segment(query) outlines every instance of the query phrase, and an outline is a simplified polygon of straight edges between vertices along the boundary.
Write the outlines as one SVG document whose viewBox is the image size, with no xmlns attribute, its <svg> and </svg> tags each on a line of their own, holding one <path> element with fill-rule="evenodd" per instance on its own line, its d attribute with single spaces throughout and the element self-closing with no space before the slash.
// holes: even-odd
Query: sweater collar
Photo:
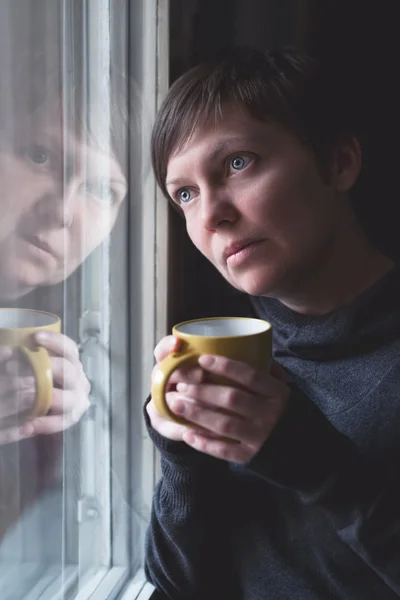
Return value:
<svg viewBox="0 0 400 600">
<path fill-rule="evenodd" d="M 310 360 L 332 359 L 367 351 L 381 344 L 383 339 L 387 343 L 396 338 L 400 338 L 400 268 L 396 267 L 389 272 L 350 303 L 328 314 L 321 316 L 311 316 L 298 313 L 290 309 L 278 300 L 264 297 L 252 297 L 252 304 L 258 316 L 272 323 L 275 351 Z"/>
</svg>

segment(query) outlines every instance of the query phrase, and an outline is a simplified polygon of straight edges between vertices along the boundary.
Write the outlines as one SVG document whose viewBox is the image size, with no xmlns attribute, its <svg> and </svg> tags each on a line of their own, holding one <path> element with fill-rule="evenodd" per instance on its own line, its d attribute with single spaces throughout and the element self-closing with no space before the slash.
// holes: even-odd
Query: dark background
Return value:
<svg viewBox="0 0 400 600">
<path fill-rule="evenodd" d="M 397 25 L 398 0 L 363 1 L 359 0 L 170 0 L 171 12 L 170 20 L 171 40 L 170 73 L 171 81 L 192 66 L 215 55 L 222 49 L 233 44 L 245 44 L 267 50 L 289 44 L 303 50 L 323 61 L 346 92 L 349 104 L 354 107 L 354 114 L 363 148 L 363 170 L 354 201 L 359 216 L 370 238 L 385 252 L 396 259 L 400 256 L 397 213 L 398 194 L 397 183 L 399 169 L 398 160 L 399 116 L 398 65 L 399 47 Z M 172 248 L 170 282 L 173 293 L 169 311 L 170 324 L 189 318 L 212 315 L 239 314 L 246 310 L 239 297 L 190 243 L 185 232 L 184 221 L 177 215 L 171 214 Z"/>
</svg>

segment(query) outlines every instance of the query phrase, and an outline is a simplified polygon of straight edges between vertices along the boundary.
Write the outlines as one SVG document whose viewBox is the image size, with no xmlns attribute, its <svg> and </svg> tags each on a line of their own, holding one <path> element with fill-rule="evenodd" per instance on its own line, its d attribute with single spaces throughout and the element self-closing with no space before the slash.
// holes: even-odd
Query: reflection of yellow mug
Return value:
<svg viewBox="0 0 400 600">
<path fill-rule="evenodd" d="M 4 309 L 0 308 L 0 345 L 20 349 L 28 360 L 32 368 L 36 382 L 36 402 L 30 416 L 41 416 L 47 413 L 51 405 L 53 389 L 53 381 L 50 358 L 47 350 L 36 345 L 32 336 L 39 331 L 48 331 L 61 332 L 61 322 L 59 317 L 50 313 L 27 309 Z"/>
<path fill-rule="evenodd" d="M 179 351 L 171 354 L 159 363 L 153 379 L 151 393 L 153 401 L 158 412 L 164 417 L 179 423 L 187 423 L 187 421 L 171 412 L 165 400 L 165 396 L 168 380 L 174 370 L 178 368 L 186 368 L 196 364 L 200 355 L 205 354 L 220 355 L 249 364 L 258 370 L 269 370 L 272 352 L 272 327 L 270 323 L 259 319 L 235 317 L 223 317 L 221 318 L 211 318 L 188 321 L 175 325 L 172 331 L 173 335 L 182 341 Z M 233 384 L 224 378 L 210 375 L 211 382 L 221 384 Z M 233 387 L 240 387 L 236 382 Z"/>
</svg>

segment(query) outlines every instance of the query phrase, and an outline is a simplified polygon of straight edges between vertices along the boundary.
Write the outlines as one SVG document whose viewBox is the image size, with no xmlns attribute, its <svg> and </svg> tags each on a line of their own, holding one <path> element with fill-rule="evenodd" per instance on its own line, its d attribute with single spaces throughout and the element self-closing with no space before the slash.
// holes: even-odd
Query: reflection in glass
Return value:
<svg viewBox="0 0 400 600">
<path fill-rule="evenodd" d="M 110 345 L 112 248 L 114 236 L 126 241 L 127 229 L 123 216 L 127 191 L 127 120 L 126 33 L 123 26 L 125 1 L 112 2 L 112 12 L 107 0 L 93 2 L 57 0 L 0 0 L 0 318 L 6 309 L 32 309 L 50 312 L 61 318 L 63 332 L 47 331 L 42 339 L 29 337 L 33 349 L 42 348 L 51 364 L 53 387 L 50 410 L 43 416 L 32 417 L 38 406 L 38 382 L 48 362 L 33 363 L 22 342 L 14 346 L 16 324 L 0 319 L 0 598 L 13 589 L 13 598 L 56 598 L 73 584 L 80 589 L 101 568 L 106 570 L 112 566 L 111 467 L 110 403 L 113 369 L 122 378 L 126 377 L 124 363 L 114 366 Z M 26 313 L 19 311 L 21 328 L 27 328 Z M 114 317 L 116 324 L 127 317 L 123 311 Z"/>
</svg>

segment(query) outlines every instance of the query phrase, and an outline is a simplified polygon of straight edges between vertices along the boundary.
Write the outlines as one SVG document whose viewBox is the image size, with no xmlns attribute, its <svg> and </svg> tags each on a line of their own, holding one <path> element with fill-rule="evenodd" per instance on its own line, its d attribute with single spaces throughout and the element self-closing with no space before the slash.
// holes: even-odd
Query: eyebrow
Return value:
<svg viewBox="0 0 400 600">
<path fill-rule="evenodd" d="M 250 144 L 266 138 L 265 134 L 263 135 L 257 135 L 249 137 L 250 136 L 236 135 L 228 136 L 223 138 L 212 145 L 210 151 L 208 151 L 205 162 L 208 163 L 213 163 L 221 154 L 225 152 L 228 147 L 235 143 Z M 187 180 L 187 178 L 174 178 L 166 182 L 166 187 L 177 184 L 184 184 Z"/>
</svg>

